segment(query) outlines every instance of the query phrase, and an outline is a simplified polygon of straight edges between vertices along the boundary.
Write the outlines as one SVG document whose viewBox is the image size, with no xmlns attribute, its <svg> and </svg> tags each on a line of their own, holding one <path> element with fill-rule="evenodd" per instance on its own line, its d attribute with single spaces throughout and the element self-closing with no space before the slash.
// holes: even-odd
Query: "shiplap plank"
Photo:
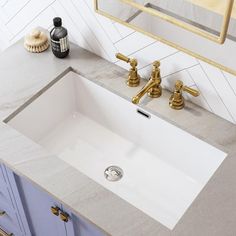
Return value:
<svg viewBox="0 0 236 236">
<path fill-rule="evenodd" d="M 19 12 L 32 0 L 12 0 L 8 1 L 4 0 L 6 1 L 2 1 L 2 4 L 0 4 L 0 13 L 1 13 L 3 17 L 4 23 L 6 23 L 13 19 L 16 15 Z"/>
<path fill-rule="evenodd" d="M 66 2 L 62 0 L 61 1 L 57 0 L 58 7 L 60 4 L 61 6 L 61 12 L 64 12 L 63 16 L 64 15 L 65 17 L 65 13 L 68 16 L 76 27 L 81 33 L 91 49 L 92 49 L 92 51 L 104 58 L 108 59 L 106 60 L 111 60 L 110 56 L 102 46 L 98 40 L 94 31 L 89 28 L 88 23 L 87 21 L 83 19 L 81 11 L 78 12 L 78 11 L 70 0 Z"/>
<path fill-rule="evenodd" d="M 216 68 L 211 65 L 204 62 L 201 62 L 201 65 L 204 71 L 206 72 L 207 76 L 211 81 L 211 82 L 221 98 L 225 106 L 235 121 L 236 121 L 236 105 L 235 107 L 236 96 L 234 92 L 230 86 L 229 83 L 227 83 L 226 79 L 223 74 L 222 71 L 217 68 Z"/>
<path fill-rule="evenodd" d="M 16 42 L 18 40 L 24 36 L 25 35 L 31 32 L 32 30 L 33 29 L 39 26 L 45 28 L 45 29 L 50 28 L 48 27 L 52 24 L 52 20 L 54 15 L 53 9 L 52 11 L 51 7 L 49 7 L 45 10 L 38 16 L 32 21 L 22 30 L 12 39 L 11 40 L 12 43 Z"/>
<path fill-rule="evenodd" d="M 90 46 L 90 43 L 82 32 L 80 28 L 78 28 L 73 19 L 64 9 L 58 1 L 56 1 L 52 6 L 53 9 L 55 13 L 55 15 L 60 16 L 61 16 L 63 20 L 63 24 L 67 29 L 69 33 L 70 36 L 71 34 L 73 38 L 78 45 L 88 50 L 92 51 L 96 50 Z"/>
<path fill-rule="evenodd" d="M 135 32 L 134 30 L 123 25 L 119 23 L 115 22 L 113 22 L 114 26 L 118 31 L 120 34 L 122 38 L 124 38 L 131 34 Z"/>
<path fill-rule="evenodd" d="M 95 12 L 91 10 L 87 4 L 86 4 L 84 0 L 71 0 L 71 1 L 77 12 L 80 12 L 80 14 L 83 19 L 86 23 L 88 28 L 92 31 L 100 45 L 100 48 L 103 48 L 106 53 L 109 57 L 112 62 L 116 61 L 115 55 L 117 51 L 116 50 L 112 42 L 108 36 L 95 16 Z M 67 3 L 63 5 L 65 6 L 63 7 L 68 7 L 68 3 Z"/>
<path fill-rule="evenodd" d="M 185 99 L 190 101 L 195 104 L 202 107 L 207 110 L 211 112 L 212 112 L 212 110 L 207 102 L 207 101 L 199 88 L 196 84 L 191 86 L 190 87 L 192 88 L 199 91 L 200 93 L 201 94 L 197 97 L 194 97 L 191 95 L 187 93 L 183 93 L 183 95 Z"/>
<path fill-rule="evenodd" d="M 152 63 L 157 60 L 161 60 L 177 52 L 177 50 L 161 43 L 159 42 L 154 42 L 154 43 L 149 45 L 141 50 L 131 55 L 131 56 L 136 58 L 139 60 L 139 64 L 141 68 L 142 68 Z"/>
<path fill-rule="evenodd" d="M 138 32 L 136 32 L 116 43 L 115 44 L 117 49 L 122 53 L 126 55 L 130 55 L 138 51 L 148 45 L 155 42 L 155 40 L 148 37 Z"/>
<path fill-rule="evenodd" d="M 13 36 L 9 31 L 7 27 L 6 26 L 3 21 L 2 22 L 0 18 L 0 37 L 1 47 L 0 45 L 1 50 L 3 50 L 7 48 L 7 47 L 11 45 L 10 40 Z"/>
<path fill-rule="evenodd" d="M 162 84 L 163 88 L 170 90 L 168 91 L 172 91 L 174 90 L 175 82 L 178 80 L 182 80 L 185 85 L 190 87 L 195 85 L 194 81 L 192 79 L 189 74 L 186 70 L 185 70 L 178 72 L 174 74 L 167 76 L 163 77 L 162 75 Z"/>
<path fill-rule="evenodd" d="M 167 57 L 162 60 L 161 59 L 162 71 L 162 75 L 165 76 L 178 72 L 198 64 L 198 61 L 194 58 L 182 52 L 178 52 L 174 54 Z"/>
<path fill-rule="evenodd" d="M 55 0 L 45 0 L 43 1 L 31 0 L 13 19 L 7 24 L 8 29 L 15 35 L 19 34 L 23 29 L 27 27 L 27 25 L 31 22 L 46 10 Z"/>
<path fill-rule="evenodd" d="M 111 20 L 105 17 L 100 15 L 100 14 L 95 13 L 94 8 L 94 0 L 84 0 L 85 4 L 90 8 L 90 10 L 93 14 L 100 24 L 100 25 L 107 34 L 111 41 L 113 43 L 117 42 L 117 41 L 122 39 L 121 35 L 116 28 Z"/>
<path fill-rule="evenodd" d="M 204 96 L 212 111 L 216 114 L 220 116 L 229 121 L 234 122 L 234 121 L 232 117 L 226 107 L 216 90 L 208 78 L 206 74 L 202 69 L 200 65 L 195 66 L 189 69 L 188 70 L 191 76 L 197 85 L 200 90 L 204 95 Z"/>
<path fill-rule="evenodd" d="M 232 74 L 226 73 L 228 72 L 223 72 L 224 75 L 230 85 L 236 95 L 236 76 L 235 76 Z"/>
<path fill-rule="evenodd" d="M 164 58 L 172 54 L 177 52 L 177 50 L 161 43 L 159 42 L 155 42 L 146 46 L 140 50 L 130 55 L 129 56 L 138 60 L 138 68 L 143 68 L 153 63 L 154 61 L 163 59 Z M 118 61 L 116 64 L 126 69 L 129 69 L 130 66 L 122 61 Z"/>
</svg>

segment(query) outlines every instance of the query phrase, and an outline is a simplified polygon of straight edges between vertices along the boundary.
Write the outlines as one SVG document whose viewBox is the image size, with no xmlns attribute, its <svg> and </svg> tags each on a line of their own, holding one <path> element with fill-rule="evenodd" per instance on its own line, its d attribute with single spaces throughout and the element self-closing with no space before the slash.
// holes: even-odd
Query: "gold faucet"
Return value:
<svg viewBox="0 0 236 236">
<path fill-rule="evenodd" d="M 182 94 L 183 91 L 187 92 L 193 96 L 195 97 L 199 96 L 200 92 L 196 90 L 186 86 L 184 86 L 183 82 L 179 80 L 177 80 L 175 84 L 175 89 L 169 100 L 169 106 L 174 109 L 176 110 L 180 110 L 180 109 L 184 108 L 185 104 L 185 100 Z"/>
<path fill-rule="evenodd" d="M 139 77 L 137 67 L 138 63 L 137 60 L 133 58 L 129 58 L 124 55 L 120 53 L 118 53 L 116 54 L 116 58 L 117 58 L 128 63 L 130 63 L 131 69 L 130 67 L 127 83 L 127 85 L 131 87 L 137 87 L 139 85 L 140 81 L 140 75 Z"/>
<path fill-rule="evenodd" d="M 153 66 L 151 76 L 148 82 L 137 95 L 132 98 L 132 102 L 135 104 L 138 104 L 141 98 L 147 93 L 149 97 L 153 98 L 157 98 L 161 96 L 162 92 L 161 82 L 160 69 L 160 63 L 159 61 L 155 61 L 153 64 Z"/>
</svg>

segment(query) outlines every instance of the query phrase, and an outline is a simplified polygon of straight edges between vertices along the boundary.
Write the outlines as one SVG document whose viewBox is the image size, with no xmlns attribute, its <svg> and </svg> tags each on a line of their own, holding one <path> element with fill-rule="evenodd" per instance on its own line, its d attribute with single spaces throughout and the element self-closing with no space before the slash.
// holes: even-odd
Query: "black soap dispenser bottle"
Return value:
<svg viewBox="0 0 236 236">
<path fill-rule="evenodd" d="M 62 27 L 62 20 L 60 17 L 56 17 L 53 19 L 54 27 L 50 33 L 51 45 L 52 51 L 55 56 L 59 58 L 63 58 L 67 56 L 69 53 L 69 48 L 68 33 L 66 28 Z"/>
</svg>

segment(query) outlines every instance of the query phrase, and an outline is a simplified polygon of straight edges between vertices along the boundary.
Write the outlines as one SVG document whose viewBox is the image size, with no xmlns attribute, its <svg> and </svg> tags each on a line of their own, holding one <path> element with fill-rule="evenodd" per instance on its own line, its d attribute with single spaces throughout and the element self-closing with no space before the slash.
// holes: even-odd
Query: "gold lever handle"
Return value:
<svg viewBox="0 0 236 236">
<path fill-rule="evenodd" d="M 135 69 L 136 71 L 137 64 L 138 66 L 138 62 L 137 60 L 133 58 L 129 58 L 126 56 L 120 53 L 117 53 L 116 56 L 116 58 L 126 62 L 129 63 L 130 63 L 130 64 L 134 71 Z"/>
<path fill-rule="evenodd" d="M 60 212 L 60 219 L 65 222 L 68 222 L 69 218 L 69 215 L 65 212 Z"/>
<path fill-rule="evenodd" d="M 0 211 L 0 217 L 6 215 L 6 212 L 4 211 Z"/>
<path fill-rule="evenodd" d="M 185 86 L 183 86 L 183 91 L 184 91 L 190 94 L 195 97 L 199 96 L 200 95 L 199 91 L 196 90 L 192 88 Z"/>
<path fill-rule="evenodd" d="M 9 234 L 2 229 L 0 227 L 0 235 L 3 236 L 14 236 L 14 234 L 13 233 L 9 233 Z"/>
<path fill-rule="evenodd" d="M 59 216 L 59 214 L 60 208 L 58 207 L 53 207 L 52 205 L 51 210 L 52 214 L 56 215 L 54 216 Z"/>
<path fill-rule="evenodd" d="M 116 58 L 126 62 L 129 63 L 130 62 L 130 58 L 129 58 L 126 56 L 120 53 L 117 53 L 116 56 Z"/>
<path fill-rule="evenodd" d="M 177 80 L 175 84 L 175 89 L 169 100 L 169 105 L 172 109 L 181 110 L 185 105 L 185 100 L 182 94 L 182 91 L 184 91 L 190 94 L 195 97 L 196 97 L 200 95 L 199 91 L 196 90 L 186 86 L 184 86 L 183 82 L 179 80 Z"/>
<path fill-rule="evenodd" d="M 127 83 L 127 85 L 131 87 L 137 87 L 139 85 L 140 81 L 140 76 L 138 74 L 138 70 L 137 68 L 138 62 L 137 60 L 133 58 L 129 58 L 126 56 L 120 53 L 118 53 L 116 54 L 116 58 L 117 58 L 130 64 L 131 68 L 130 67 Z"/>
</svg>

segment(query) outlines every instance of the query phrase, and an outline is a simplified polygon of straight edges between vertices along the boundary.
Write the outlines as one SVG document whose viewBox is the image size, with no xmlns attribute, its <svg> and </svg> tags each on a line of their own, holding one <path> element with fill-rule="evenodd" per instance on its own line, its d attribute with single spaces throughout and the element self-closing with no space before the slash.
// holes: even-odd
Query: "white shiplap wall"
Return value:
<svg viewBox="0 0 236 236">
<path fill-rule="evenodd" d="M 151 64 L 154 60 L 161 60 L 161 69 L 164 87 L 173 90 L 174 80 L 181 79 L 187 85 L 200 90 L 201 96 L 197 98 L 186 97 L 199 105 L 231 122 L 236 123 L 236 77 L 230 74 L 224 72 L 210 65 L 196 59 L 175 49 L 156 41 L 130 29 L 96 14 L 93 10 L 93 0 L 20 0 L 0 0 L 0 51 L 6 48 L 23 36 L 36 26 L 41 26 L 48 29 L 52 28 L 52 18 L 60 15 L 63 19 L 63 23 L 70 33 L 70 40 L 116 64 L 128 69 L 126 63 L 118 61 L 115 57 L 115 53 L 119 51 L 129 56 L 139 59 L 139 72 L 143 77 L 148 78 L 150 74 Z"/>
</svg>

